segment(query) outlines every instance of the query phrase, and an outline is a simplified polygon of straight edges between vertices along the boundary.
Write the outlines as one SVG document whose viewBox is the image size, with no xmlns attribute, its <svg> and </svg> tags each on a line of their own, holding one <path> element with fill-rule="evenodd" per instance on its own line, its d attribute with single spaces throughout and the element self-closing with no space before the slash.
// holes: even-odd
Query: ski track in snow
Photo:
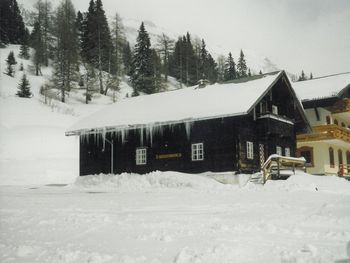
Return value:
<svg viewBox="0 0 350 263">
<path fill-rule="evenodd" d="M 305 183 L 300 176 L 290 182 L 273 182 L 265 186 L 251 185 L 241 188 L 237 186 L 220 184 L 212 179 L 191 175 L 189 181 L 197 177 L 199 185 L 183 185 L 176 182 L 185 180 L 175 173 L 157 173 L 145 176 L 151 177 L 161 176 L 170 178 L 175 182 L 161 187 L 154 185 L 150 187 L 143 183 L 141 177 L 138 186 L 131 188 L 125 181 L 116 183 L 114 187 L 107 187 L 102 182 L 98 185 L 78 182 L 74 185 L 63 186 L 57 185 L 35 186 L 1 186 L 0 191 L 1 208 L 0 213 L 0 262 L 173 262 L 177 263 L 202 262 L 330 262 L 346 258 L 346 245 L 350 238 L 350 183 L 337 178 L 327 178 L 328 188 L 323 190 L 321 181 L 315 183 L 321 189 L 295 187 L 296 182 Z M 343 190 L 337 186 L 340 182 L 344 184 Z"/>
</svg>

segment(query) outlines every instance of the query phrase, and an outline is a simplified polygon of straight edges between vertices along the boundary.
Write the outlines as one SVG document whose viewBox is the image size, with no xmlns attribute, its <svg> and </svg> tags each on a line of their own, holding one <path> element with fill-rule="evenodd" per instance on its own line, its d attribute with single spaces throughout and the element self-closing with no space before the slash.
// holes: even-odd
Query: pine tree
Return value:
<svg viewBox="0 0 350 263">
<path fill-rule="evenodd" d="M 206 49 L 206 45 L 204 39 L 202 39 L 201 42 L 201 47 L 199 61 L 199 74 L 201 79 L 208 79 L 207 72 L 208 65 L 207 64 L 208 52 Z"/>
<path fill-rule="evenodd" d="M 310 79 L 313 79 L 313 75 L 311 71 L 310 75 Z"/>
<path fill-rule="evenodd" d="M 44 53 L 43 48 L 44 50 L 42 38 L 41 26 L 39 21 L 36 21 L 34 25 L 34 28 L 31 35 L 30 40 L 31 46 L 34 50 L 33 62 L 34 62 L 36 72 L 36 76 L 38 76 L 40 73 L 41 75 L 41 67 L 43 63 L 44 59 L 43 54 Z"/>
<path fill-rule="evenodd" d="M 237 65 L 237 69 L 238 75 L 241 79 L 242 78 L 247 76 L 247 67 L 245 57 L 243 52 L 241 49 L 240 54 L 240 55 Z"/>
<path fill-rule="evenodd" d="M 236 66 L 234 60 L 232 56 L 232 53 L 230 52 L 226 61 L 225 66 L 225 70 L 224 77 L 225 81 L 229 81 L 237 78 Z"/>
<path fill-rule="evenodd" d="M 154 93 L 156 89 L 154 85 L 154 68 L 152 64 L 152 56 L 150 39 L 148 34 L 144 26 L 144 24 L 142 21 L 139 31 L 135 46 L 132 66 L 132 70 L 131 80 L 134 90 L 134 94 L 138 94 L 139 92 L 143 92 L 147 94 Z"/>
<path fill-rule="evenodd" d="M 301 74 L 298 79 L 298 81 L 305 81 L 306 80 L 306 76 L 303 70 L 302 70 Z"/>
<path fill-rule="evenodd" d="M 27 79 L 26 74 L 23 74 L 22 78 L 18 86 L 18 92 L 16 94 L 17 96 L 26 98 L 30 98 L 32 95 L 31 90 L 30 92 L 30 88 L 29 81 Z"/>
<path fill-rule="evenodd" d="M 131 70 L 132 58 L 132 54 L 129 42 L 127 40 L 124 44 L 123 49 L 123 59 L 124 69 L 124 73 L 128 75 L 131 75 Z"/>
<path fill-rule="evenodd" d="M 25 59 L 29 59 L 30 55 L 29 54 L 29 31 L 26 27 L 26 35 L 23 40 L 23 42 L 20 47 L 20 50 L 19 57 Z"/>
<path fill-rule="evenodd" d="M 158 36 L 157 43 L 157 47 L 158 51 L 161 55 L 163 62 L 162 72 L 163 72 L 165 80 L 166 81 L 168 80 L 169 68 L 169 58 L 174 49 L 174 40 L 171 39 L 165 34 L 163 32 L 161 36 Z"/>
<path fill-rule="evenodd" d="M 220 55 L 217 60 L 217 65 L 218 79 L 217 77 L 218 81 L 219 82 L 223 82 L 225 79 L 225 57 L 222 55 Z"/>
<path fill-rule="evenodd" d="M 81 80 L 83 80 L 80 86 L 85 86 L 85 103 L 88 104 L 92 99 L 93 94 L 97 91 L 99 90 L 97 88 L 96 90 L 97 75 L 94 67 L 91 65 L 87 63 L 82 63 L 84 70 Z"/>
<path fill-rule="evenodd" d="M 252 76 L 250 68 L 248 70 L 248 77 L 251 77 Z"/>
<path fill-rule="evenodd" d="M 6 74 L 12 77 L 14 76 L 14 72 L 15 72 L 13 68 L 14 65 L 18 63 L 16 62 L 15 58 L 14 53 L 15 52 L 11 51 L 8 56 L 6 61 L 7 63 L 7 69 Z"/>
<path fill-rule="evenodd" d="M 152 49 L 151 52 L 151 58 L 153 67 L 154 77 L 153 75 L 154 86 L 155 92 L 159 92 L 163 90 L 164 88 L 164 83 L 161 76 L 162 70 L 161 58 L 160 57 L 157 53 L 155 49 Z"/>
<path fill-rule="evenodd" d="M 259 75 L 262 75 L 263 74 L 261 70 L 259 71 Z"/>
<path fill-rule="evenodd" d="M 186 84 L 187 86 L 191 86 L 197 84 L 198 80 L 197 76 L 196 67 L 197 59 L 194 50 L 192 42 L 190 33 L 188 32 L 187 32 L 186 36 L 183 37 L 184 48 L 183 57 L 185 67 L 184 68 L 184 72 L 186 80 Z"/>
<path fill-rule="evenodd" d="M 75 10 L 71 0 L 62 0 L 56 11 L 56 22 L 55 20 L 56 30 L 57 48 L 54 63 L 53 81 L 56 87 L 60 88 L 61 94 L 61 101 L 65 103 L 65 96 L 66 92 L 71 90 L 73 83 L 77 78 L 78 50 L 77 43 L 78 45 L 76 26 Z"/>
<path fill-rule="evenodd" d="M 0 3 L 0 44 L 8 44 L 10 43 L 15 44 L 19 44 L 23 43 L 24 38 L 26 35 L 25 26 L 16 0 L 1 0 Z"/>
<path fill-rule="evenodd" d="M 115 18 L 113 22 L 112 31 L 113 38 L 112 38 L 114 46 L 112 50 L 113 54 L 113 63 L 111 63 L 110 72 L 113 76 L 109 78 L 109 83 L 111 83 L 111 85 L 106 85 L 106 92 L 108 88 L 108 86 L 112 87 L 113 93 L 114 102 L 115 100 L 115 94 L 116 92 L 119 88 L 120 77 L 122 76 L 123 72 L 123 51 L 125 43 L 124 28 L 121 17 L 120 17 L 118 13 L 115 13 Z"/>
<path fill-rule="evenodd" d="M 46 0 L 37 0 L 37 1 L 34 6 L 36 10 L 37 17 L 36 21 L 40 24 L 41 35 L 42 47 L 42 64 L 46 66 L 48 66 L 49 58 L 52 57 L 53 40 L 51 36 L 50 31 L 52 31 L 53 27 L 52 22 L 53 18 L 52 17 L 52 7 L 51 3 Z"/>
<path fill-rule="evenodd" d="M 83 31 L 82 35 L 81 48 L 81 53 L 83 60 L 89 63 L 94 65 L 98 70 L 98 74 L 100 87 L 100 93 L 103 94 L 106 92 L 103 86 L 103 71 L 106 71 L 110 73 L 115 73 L 115 61 L 113 58 L 114 51 L 109 27 L 105 13 L 103 9 L 102 0 L 96 0 L 96 3 L 92 0 L 90 2 L 88 11 L 84 19 L 82 27 Z"/>
<path fill-rule="evenodd" d="M 20 65 L 20 70 L 19 68 L 20 71 L 24 71 L 24 67 L 22 62 Z"/>
</svg>

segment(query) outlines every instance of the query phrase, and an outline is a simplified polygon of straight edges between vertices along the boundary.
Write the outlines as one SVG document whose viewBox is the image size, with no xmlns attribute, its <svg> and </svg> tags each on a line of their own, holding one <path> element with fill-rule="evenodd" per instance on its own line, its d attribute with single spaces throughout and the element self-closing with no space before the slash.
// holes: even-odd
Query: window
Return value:
<svg viewBox="0 0 350 263">
<path fill-rule="evenodd" d="M 282 147 L 278 146 L 276 146 L 276 154 L 282 156 Z"/>
<path fill-rule="evenodd" d="M 338 152 L 338 159 L 339 165 L 342 165 L 343 163 L 343 159 L 342 150 L 339 149 Z"/>
<path fill-rule="evenodd" d="M 326 116 L 326 120 L 327 124 L 331 124 L 331 121 L 330 116 Z"/>
<path fill-rule="evenodd" d="M 136 150 L 136 165 L 145 165 L 147 162 L 147 149 L 145 148 L 139 148 L 137 149 Z"/>
<path fill-rule="evenodd" d="M 262 114 L 266 113 L 267 109 L 267 103 L 265 101 L 261 101 L 259 105 L 260 105 L 260 114 Z"/>
<path fill-rule="evenodd" d="M 247 155 L 247 159 L 254 159 L 253 148 L 253 142 L 247 141 L 246 144 Z"/>
<path fill-rule="evenodd" d="M 287 147 L 285 149 L 285 156 L 290 157 L 290 149 L 291 148 Z"/>
<path fill-rule="evenodd" d="M 343 123 L 342 121 L 341 126 L 345 128 L 346 126 L 344 122 Z"/>
<path fill-rule="evenodd" d="M 278 107 L 276 105 L 272 105 L 272 113 L 278 115 Z"/>
<path fill-rule="evenodd" d="M 312 147 L 304 146 L 300 148 L 299 148 L 297 152 L 297 156 L 300 157 L 304 157 L 306 161 L 307 166 L 313 166 L 313 149 Z"/>
<path fill-rule="evenodd" d="M 334 160 L 334 152 L 333 148 L 330 147 L 329 150 L 330 167 L 333 168 L 334 168 L 335 163 Z"/>
<path fill-rule="evenodd" d="M 335 126 L 336 125 L 338 125 L 338 120 L 336 118 L 334 121 Z"/>
<path fill-rule="evenodd" d="M 192 144 L 192 155 L 191 153 L 192 157 L 192 161 L 199 161 L 204 160 L 204 150 L 203 143 L 195 143 L 197 144 Z"/>
<path fill-rule="evenodd" d="M 347 165 L 350 165 L 350 151 L 347 151 L 346 154 Z"/>
</svg>

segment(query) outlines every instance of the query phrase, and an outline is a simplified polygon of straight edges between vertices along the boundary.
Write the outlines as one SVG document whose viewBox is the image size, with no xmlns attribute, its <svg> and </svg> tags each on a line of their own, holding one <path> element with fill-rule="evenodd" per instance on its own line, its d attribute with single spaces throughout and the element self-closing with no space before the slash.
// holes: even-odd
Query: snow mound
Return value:
<svg viewBox="0 0 350 263">
<path fill-rule="evenodd" d="M 109 174 L 105 174 L 81 176 L 78 177 L 75 182 L 75 186 L 82 189 L 93 190 L 101 190 L 108 191 L 112 190 L 123 191 L 135 191 L 166 188 L 177 188 L 181 189 L 185 188 L 189 188 L 206 191 L 211 190 L 220 190 L 231 187 L 230 186 L 221 184 L 213 179 L 202 175 L 188 174 L 177 172 L 163 172 L 157 171 L 142 175 L 131 173 L 124 173 L 116 175 Z"/>
<path fill-rule="evenodd" d="M 283 189 L 287 191 L 304 191 L 319 192 L 341 194 L 350 195 L 350 182 L 341 177 L 335 176 L 320 176 L 312 175 L 305 173 L 300 172 L 295 175 L 291 176 L 285 181 L 276 181 L 268 180 L 265 186 L 269 189 L 276 188 Z"/>
</svg>

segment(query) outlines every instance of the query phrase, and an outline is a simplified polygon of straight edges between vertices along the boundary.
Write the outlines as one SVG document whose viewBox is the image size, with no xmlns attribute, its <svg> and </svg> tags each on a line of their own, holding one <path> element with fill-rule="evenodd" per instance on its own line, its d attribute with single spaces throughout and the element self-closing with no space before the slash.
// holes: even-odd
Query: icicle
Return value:
<svg viewBox="0 0 350 263">
<path fill-rule="evenodd" d="M 140 132 L 140 145 L 143 146 L 143 128 L 141 125 Z"/>
<path fill-rule="evenodd" d="M 123 144 L 125 143 L 125 130 L 123 128 L 120 132 L 122 145 Z"/>
<path fill-rule="evenodd" d="M 106 134 L 106 130 L 104 127 L 102 130 L 102 137 L 103 145 L 103 149 L 105 149 L 105 142 Z"/>
<path fill-rule="evenodd" d="M 185 127 L 187 139 L 190 140 L 191 133 L 191 129 L 193 124 L 192 122 L 185 122 Z"/>
<path fill-rule="evenodd" d="M 149 129 L 150 142 L 151 148 L 153 145 L 153 124 L 149 125 L 148 129 Z"/>
</svg>

